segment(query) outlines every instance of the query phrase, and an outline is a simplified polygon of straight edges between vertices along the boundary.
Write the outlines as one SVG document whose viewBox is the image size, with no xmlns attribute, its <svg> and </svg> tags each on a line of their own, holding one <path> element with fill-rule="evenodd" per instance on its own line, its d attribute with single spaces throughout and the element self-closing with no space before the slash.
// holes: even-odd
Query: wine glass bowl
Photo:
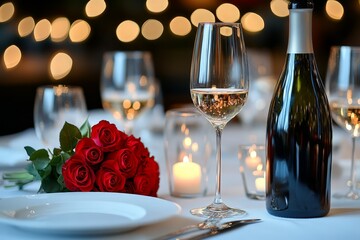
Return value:
<svg viewBox="0 0 360 240">
<path fill-rule="evenodd" d="M 331 112 L 333 120 L 352 137 L 352 145 L 350 175 L 350 179 L 348 182 L 349 189 L 347 193 L 343 194 L 338 193 L 333 196 L 338 197 L 343 197 L 353 199 L 360 199 L 360 193 L 356 188 L 356 174 L 355 148 L 356 140 L 360 135 L 360 47 L 344 46 L 332 46 L 330 53 L 326 77 L 326 89 L 329 99 Z"/>
<path fill-rule="evenodd" d="M 77 86 L 66 86 L 62 85 L 54 86 L 41 86 L 37 88 L 34 106 L 34 125 L 36 134 L 46 147 L 59 147 L 59 133 L 65 122 L 65 121 L 79 127 L 84 123 L 87 117 L 87 109 L 84 94 L 82 88 Z"/>
<path fill-rule="evenodd" d="M 104 109 L 110 111 L 116 119 L 124 123 L 125 132 L 132 135 L 133 129 L 133 122 L 148 109 L 154 105 L 155 97 L 155 91 L 153 67 L 151 52 L 133 51 L 126 52 L 118 51 L 106 52 L 103 57 L 103 61 L 100 85 L 101 97 Z"/>
<path fill-rule="evenodd" d="M 229 121 L 237 115 L 244 105 L 247 99 L 249 85 L 247 60 L 241 25 L 238 23 L 199 23 L 194 45 L 190 76 L 190 91 L 192 100 L 194 105 L 211 124 L 216 132 L 216 158 L 217 164 L 216 191 L 213 203 L 205 207 L 190 210 L 192 214 L 203 217 L 222 218 L 245 215 L 245 211 L 240 209 L 232 208 L 223 203 L 221 196 L 221 138 L 222 130 Z"/>
</svg>

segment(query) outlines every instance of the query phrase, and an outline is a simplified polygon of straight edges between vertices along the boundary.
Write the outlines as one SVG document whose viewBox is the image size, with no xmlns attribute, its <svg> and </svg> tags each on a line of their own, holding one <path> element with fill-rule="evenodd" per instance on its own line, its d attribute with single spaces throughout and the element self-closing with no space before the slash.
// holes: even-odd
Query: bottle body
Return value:
<svg viewBox="0 0 360 240">
<path fill-rule="evenodd" d="M 329 106 L 324 87 L 317 69 L 314 54 L 310 53 L 288 53 L 284 69 L 275 89 L 274 95 L 270 106 L 267 127 L 267 175 L 266 206 L 269 213 L 276 216 L 300 218 L 325 216 L 329 211 L 330 207 L 331 187 L 330 183 L 331 177 L 332 145 L 332 126 Z"/>
</svg>

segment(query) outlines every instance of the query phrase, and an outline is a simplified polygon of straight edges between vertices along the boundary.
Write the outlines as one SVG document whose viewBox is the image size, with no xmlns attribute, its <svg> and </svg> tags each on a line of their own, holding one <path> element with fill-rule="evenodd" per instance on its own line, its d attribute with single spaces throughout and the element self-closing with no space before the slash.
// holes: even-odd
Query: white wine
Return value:
<svg viewBox="0 0 360 240">
<path fill-rule="evenodd" d="M 357 106 L 347 104 L 343 104 L 336 102 L 331 102 L 330 106 L 332 114 L 333 114 L 333 118 L 337 124 L 338 124 L 343 128 L 348 131 L 352 133 L 352 135 L 356 137 L 359 136 L 360 132 L 360 105 L 355 105 Z"/>
<path fill-rule="evenodd" d="M 113 95 L 109 97 L 104 96 L 102 102 L 104 108 L 112 112 L 116 118 L 122 119 L 130 121 L 136 118 L 146 109 L 153 105 L 153 98 L 149 95 L 144 95 L 140 97 L 130 97 L 118 95 Z"/>
<path fill-rule="evenodd" d="M 235 116 L 238 114 L 245 103 L 247 98 L 248 92 L 247 90 L 226 88 L 225 89 L 217 88 L 196 88 L 191 90 L 191 96 L 195 106 L 199 109 L 212 124 L 219 125 L 224 125 Z"/>
</svg>

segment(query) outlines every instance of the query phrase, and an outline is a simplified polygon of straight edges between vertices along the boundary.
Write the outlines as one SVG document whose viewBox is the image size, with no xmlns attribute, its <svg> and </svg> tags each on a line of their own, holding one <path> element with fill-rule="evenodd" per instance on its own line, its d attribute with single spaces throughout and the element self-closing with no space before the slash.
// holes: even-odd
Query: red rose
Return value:
<svg viewBox="0 0 360 240">
<path fill-rule="evenodd" d="M 136 156 L 140 159 L 144 157 L 148 157 L 150 154 L 148 150 L 141 141 L 140 138 L 136 138 L 132 135 L 128 137 L 126 141 L 126 145 L 131 151 L 135 153 Z"/>
<path fill-rule="evenodd" d="M 91 137 L 97 145 L 101 147 L 104 152 L 109 152 L 114 151 L 118 149 L 124 144 L 127 137 L 128 136 L 124 133 L 118 130 L 114 124 L 110 124 L 108 121 L 102 120 L 97 124 L 92 127 L 91 136 Z"/>
<path fill-rule="evenodd" d="M 75 150 L 76 153 L 84 155 L 85 159 L 86 160 L 88 164 L 93 165 L 99 164 L 103 159 L 103 152 L 102 152 L 100 147 L 97 145 L 95 143 L 92 139 L 88 138 L 82 138 L 77 144 Z"/>
<path fill-rule="evenodd" d="M 75 154 L 65 162 L 62 167 L 62 173 L 64 180 L 65 186 L 71 191 L 80 191 L 87 192 L 92 190 L 94 186 L 95 179 L 95 175 L 91 167 L 87 165 L 83 155 Z"/>
<path fill-rule="evenodd" d="M 155 184 L 156 180 L 153 176 L 151 176 L 144 174 L 140 174 L 142 175 L 136 175 L 134 178 L 135 193 L 137 194 L 151 196 L 156 196 L 157 189 Z"/>
<path fill-rule="evenodd" d="M 150 175 L 155 176 L 160 174 L 159 170 L 159 166 L 157 162 L 155 161 L 153 155 L 152 157 L 148 157 L 143 159 L 140 165 L 138 170 L 139 174 L 146 174 Z"/>
<path fill-rule="evenodd" d="M 135 192 L 135 188 L 134 184 L 133 179 L 128 179 L 125 184 L 124 191 L 126 193 L 134 194 Z"/>
<path fill-rule="evenodd" d="M 139 160 L 131 150 L 127 148 L 110 153 L 108 156 L 108 159 L 113 159 L 117 162 L 119 169 L 126 177 L 126 178 L 130 178 L 134 176 L 136 173 L 138 168 L 139 162 Z"/>
<path fill-rule="evenodd" d="M 119 171 L 118 166 L 118 165 L 115 160 L 106 160 L 101 166 L 97 174 L 96 182 L 100 191 L 105 192 L 119 192 L 123 190 L 125 185 L 126 179 L 124 175 Z"/>
</svg>

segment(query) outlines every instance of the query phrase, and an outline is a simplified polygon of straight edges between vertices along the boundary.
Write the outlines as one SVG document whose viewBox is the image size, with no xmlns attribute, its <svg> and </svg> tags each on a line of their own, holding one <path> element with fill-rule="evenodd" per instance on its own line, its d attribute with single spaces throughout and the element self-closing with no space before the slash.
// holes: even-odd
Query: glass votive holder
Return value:
<svg viewBox="0 0 360 240">
<path fill-rule="evenodd" d="M 166 112 L 166 116 L 164 133 L 165 155 L 167 167 L 170 195 L 178 197 L 189 197 L 187 198 L 202 196 L 206 195 L 208 178 L 208 163 L 211 156 L 211 143 L 210 139 L 211 127 L 209 123 L 195 108 L 178 108 L 176 109 L 171 109 Z"/>
<path fill-rule="evenodd" d="M 265 200 L 265 186 L 266 178 L 265 180 L 266 164 L 265 147 L 262 145 L 258 145 L 254 144 L 252 145 L 243 145 L 239 146 L 238 157 L 240 161 L 240 174 L 241 174 L 246 196 L 251 199 Z"/>
</svg>

